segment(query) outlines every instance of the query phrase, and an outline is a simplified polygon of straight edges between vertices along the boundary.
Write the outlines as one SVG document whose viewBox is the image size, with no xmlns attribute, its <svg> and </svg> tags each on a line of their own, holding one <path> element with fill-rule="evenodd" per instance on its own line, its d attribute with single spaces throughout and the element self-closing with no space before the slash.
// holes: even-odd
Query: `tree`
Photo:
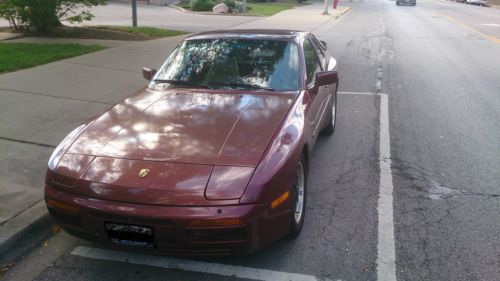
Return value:
<svg viewBox="0 0 500 281">
<path fill-rule="evenodd" d="M 108 0 L 5 0 L 0 5 L 0 17 L 7 19 L 12 29 L 19 31 L 35 31 L 41 33 L 45 33 L 50 32 L 53 28 L 61 25 L 61 21 L 76 22 L 81 22 L 93 19 L 93 16 L 90 12 L 89 8 L 93 6 L 105 5 Z"/>
</svg>

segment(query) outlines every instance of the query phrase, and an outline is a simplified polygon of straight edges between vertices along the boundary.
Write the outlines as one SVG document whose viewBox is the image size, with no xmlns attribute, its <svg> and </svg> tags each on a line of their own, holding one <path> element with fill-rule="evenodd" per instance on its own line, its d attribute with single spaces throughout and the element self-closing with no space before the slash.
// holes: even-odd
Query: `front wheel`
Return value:
<svg viewBox="0 0 500 281">
<path fill-rule="evenodd" d="M 329 117 L 329 121 L 328 125 L 321 131 L 326 135 L 333 135 L 335 129 L 336 117 L 337 96 L 336 93 L 333 97 L 333 104 L 331 109 L 331 113 Z"/>
<path fill-rule="evenodd" d="M 303 226 L 306 208 L 306 192 L 307 182 L 306 173 L 305 158 L 302 156 L 297 166 L 296 176 L 293 185 L 293 201 L 294 199 L 291 215 L 290 230 L 288 236 L 290 238 L 294 238 L 298 236 Z"/>
</svg>

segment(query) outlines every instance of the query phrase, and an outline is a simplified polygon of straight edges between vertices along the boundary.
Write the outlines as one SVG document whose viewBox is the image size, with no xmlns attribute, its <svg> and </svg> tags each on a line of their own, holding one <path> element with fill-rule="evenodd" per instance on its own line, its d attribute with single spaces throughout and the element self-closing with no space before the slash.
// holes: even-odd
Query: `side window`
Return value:
<svg viewBox="0 0 500 281">
<path fill-rule="evenodd" d="M 308 85 L 314 83 L 315 79 L 316 73 L 323 71 L 322 70 L 317 53 L 313 46 L 309 40 L 305 40 L 304 43 L 304 54 L 306 70 L 307 81 Z"/>
<path fill-rule="evenodd" d="M 326 63 L 326 58 L 320 45 L 318 44 L 320 44 L 316 38 L 310 38 L 311 42 L 313 45 L 320 59 L 321 64 L 324 68 Z"/>
</svg>

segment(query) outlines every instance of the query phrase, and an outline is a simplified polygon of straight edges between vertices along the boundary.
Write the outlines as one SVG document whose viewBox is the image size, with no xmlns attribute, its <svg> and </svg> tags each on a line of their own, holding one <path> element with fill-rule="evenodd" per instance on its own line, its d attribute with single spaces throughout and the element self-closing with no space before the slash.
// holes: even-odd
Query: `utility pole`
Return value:
<svg viewBox="0 0 500 281">
<path fill-rule="evenodd" d="M 137 27 L 137 0 L 132 0 L 132 13 L 133 23 L 133 27 Z"/>
<path fill-rule="evenodd" d="M 243 0 L 242 3 L 242 13 L 245 14 L 246 14 L 247 6 L 247 0 Z"/>
<path fill-rule="evenodd" d="M 328 2 L 329 2 L 328 0 L 324 0 L 324 10 L 322 14 L 323 15 L 329 15 L 328 8 Z"/>
</svg>

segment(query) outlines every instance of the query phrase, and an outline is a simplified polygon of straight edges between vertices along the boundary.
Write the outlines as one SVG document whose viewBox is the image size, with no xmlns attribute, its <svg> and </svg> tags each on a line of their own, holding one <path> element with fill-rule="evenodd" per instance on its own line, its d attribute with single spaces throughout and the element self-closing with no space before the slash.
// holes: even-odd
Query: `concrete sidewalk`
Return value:
<svg viewBox="0 0 500 281">
<path fill-rule="evenodd" d="M 0 263 L 2 255 L 8 254 L 11 247 L 16 245 L 23 234 L 27 233 L 33 223 L 49 222 L 43 200 L 43 192 L 44 178 L 48 159 L 52 151 L 65 135 L 83 121 L 104 111 L 113 104 L 145 87 L 146 83 L 141 74 L 141 66 L 159 67 L 168 55 L 184 36 L 179 36 L 162 39 L 124 44 L 110 49 L 7 74 L 0 75 L 0 162 L 0 238 Z M 280 13 L 272 17 L 259 19 L 249 23 L 233 25 L 233 28 L 282 28 L 308 30 L 317 33 L 335 23 L 336 16 L 321 16 L 322 4 L 313 4 Z M 342 12 L 348 11 L 343 7 Z"/>
<path fill-rule="evenodd" d="M 323 9 L 323 3 L 314 3 L 314 4 L 298 7 L 288 10 L 283 11 L 271 17 L 264 17 L 254 21 L 238 25 L 232 26 L 231 29 L 249 28 L 254 29 L 267 29 L 271 28 L 276 29 L 280 29 L 303 30 L 312 32 L 318 36 L 334 24 L 339 17 L 349 11 L 351 7 L 340 6 L 335 10 L 329 9 L 330 15 L 322 15 Z"/>
<path fill-rule="evenodd" d="M 0 41 L 7 40 L 9 40 L 17 38 L 23 36 L 20 34 L 13 33 L 7 32 L 0 32 Z"/>
</svg>

